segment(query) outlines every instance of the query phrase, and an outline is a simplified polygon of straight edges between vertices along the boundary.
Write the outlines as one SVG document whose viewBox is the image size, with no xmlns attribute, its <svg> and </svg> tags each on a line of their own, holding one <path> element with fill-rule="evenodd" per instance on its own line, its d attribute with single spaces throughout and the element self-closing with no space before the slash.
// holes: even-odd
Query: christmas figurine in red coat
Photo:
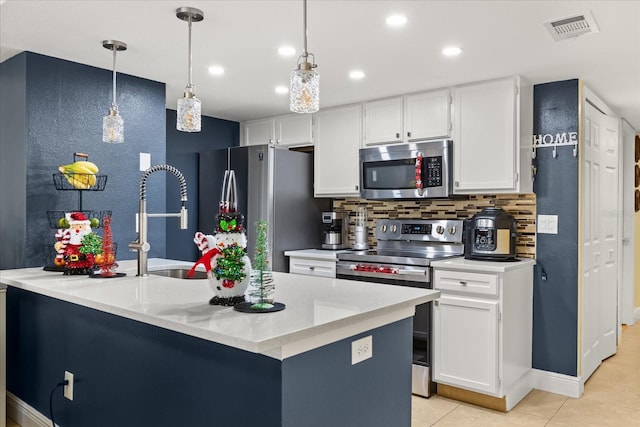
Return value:
<svg viewBox="0 0 640 427">
<path fill-rule="evenodd" d="M 63 239 L 55 243 L 55 248 L 59 255 L 62 254 L 64 260 L 65 274 L 87 274 L 91 273 L 94 263 L 94 255 L 82 250 L 84 237 L 92 233 L 91 224 L 86 215 L 80 212 L 74 212 L 66 215 L 69 224 L 69 228 L 63 231 Z"/>
</svg>

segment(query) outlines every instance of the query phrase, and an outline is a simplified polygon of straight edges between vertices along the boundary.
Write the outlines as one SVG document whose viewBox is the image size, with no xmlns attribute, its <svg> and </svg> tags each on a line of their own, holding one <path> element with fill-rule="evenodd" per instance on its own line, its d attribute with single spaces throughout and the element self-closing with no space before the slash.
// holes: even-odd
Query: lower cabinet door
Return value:
<svg viewBox="0 0 640 427">
<path fill-rule="evenodd" d="M 498 338 L 499 323 L 498 319 L 499 311 L 499 302 L 495 301 L 444 295 L 434 303 L 434 349 L 434 378 L 437 382 L 484 393 L 497 395 L 499 388 L 499 343 Z"/>
</svg>

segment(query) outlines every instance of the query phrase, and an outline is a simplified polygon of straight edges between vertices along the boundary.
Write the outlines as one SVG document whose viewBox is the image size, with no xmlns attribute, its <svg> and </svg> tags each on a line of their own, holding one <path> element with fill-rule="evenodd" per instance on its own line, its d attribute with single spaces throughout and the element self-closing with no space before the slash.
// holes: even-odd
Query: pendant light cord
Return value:
<svg viewBox="0 0 640 427">
<path fill-rule="evenodd" d="M 112 92 L 113 96 L 112 103 L 112 107 L 117 108 L 116 99 L 116 57 L 117 47 L 114 42 L 113 49 L 113 66 L 112 87 Z"/>
<path fill-rule="evenodd" d="M 188 83 L 188 88 L 193 88 L 192 79 L 192 17 L 193 16 L 189 15 L 188 20 L 188 53 L 189 57 L 188 74 L 189 78 Z"/>
<path fill-rule="evenodd" d="M 303 40 L 304 40 L 303 52 L 302 55 L 305 59 L 305 61 L 308 56 L 307 47 L 307 39 L 308 35 L 307 24 L 307 0 L 303 0 L 303 20 L 304 36 Z"/>
</svg>

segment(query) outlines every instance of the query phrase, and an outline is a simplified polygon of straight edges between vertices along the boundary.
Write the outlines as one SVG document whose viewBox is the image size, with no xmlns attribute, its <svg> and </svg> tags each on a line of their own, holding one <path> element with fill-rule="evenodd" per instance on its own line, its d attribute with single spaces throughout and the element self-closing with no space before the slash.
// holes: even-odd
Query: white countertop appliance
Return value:
<svg viewBox="0 0 640 427">
<path fill-rule="evenodd" d="M 453 164 L 453 140 L 435 140 L 431 141 L 363 148 L 359 150 L 360 168 L 360 197 L 366 199 L 407 199 L 446 198 L 451 195 L 453 188 L 452 168 Z"/>
<path fill-rule="evenodd" d="M 464 254 L 463 233 L 463 220 L 378 219 L 376 223 L 375 235 L 377 240 L 377 250 L 343 252 L 338 254 L 337 278 L 365 281 L 402 286 L 432 289 L 432 273 L 430 265 L 432 261 L 453 257 L 460 257 Z M 432 341 L 431 304 L 417 305 L 414 319 L 413 342 L 412 393 L 428 397 L 434 392 L 434 385 L 431 379 Z"/>
<path fill-rule="evenodd" d="M 516 254 L 516 248 L 517 226 L 516 219 L 510 214 L 499 208 L 492 207 L 484 209 L 469 219 L 465 225 L 466 232 L 465 241 L 465 258 L 469 259 L 482 260 L 507 261 L 515 260 Z"/>
</svg>

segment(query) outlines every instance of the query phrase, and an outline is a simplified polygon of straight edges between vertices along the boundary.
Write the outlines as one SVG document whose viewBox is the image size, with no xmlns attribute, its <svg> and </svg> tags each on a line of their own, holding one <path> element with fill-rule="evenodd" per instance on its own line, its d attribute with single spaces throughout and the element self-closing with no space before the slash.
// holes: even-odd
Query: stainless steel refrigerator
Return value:
<svg viewBox="0 0 640 427">
<path fill-rule="evenodd" d="M 321 212 L 330 209 L 329 199 L 314 199 L 313 194 L 313 154 L 282 149 L 267 145 L 232 147 L 231 148 L 200 153 L 199 176 L 199 218 L 198 229 L 206 234 L 214 234 L 215 223 L 225 170 L 233 169 L 236 177 L 238 194 L 238 210 L 244 214 L 248 240 L 247 253 L 253 261 L 256 236 L 255 226 L 258 220 L 263 219 L 268 222 L 268 236 L 271 264 L 273 271 L 288 272 L 288 263 L 283 251 L 311 248 L 320 248 L 322 232 Z"/>
</svg>

